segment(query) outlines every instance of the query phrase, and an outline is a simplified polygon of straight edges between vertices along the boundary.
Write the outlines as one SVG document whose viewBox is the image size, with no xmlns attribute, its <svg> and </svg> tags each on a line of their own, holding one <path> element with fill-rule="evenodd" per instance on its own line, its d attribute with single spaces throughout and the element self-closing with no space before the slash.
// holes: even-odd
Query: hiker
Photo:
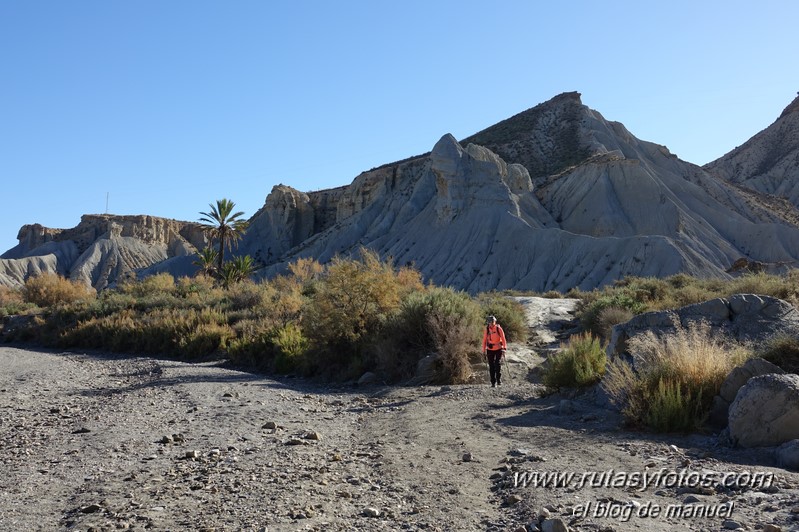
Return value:
<svg viewBox="0 0 799 532">
<path fill-rule="evenodd" d="M 501 365 L 507 345 L 503 329 L 497 322 L 496 317 L 492 316 L 488 316 L 482 344 L 482 352 L 489 365 L 490 378 L 492 387 L 501 386 Z"/>
</svg>

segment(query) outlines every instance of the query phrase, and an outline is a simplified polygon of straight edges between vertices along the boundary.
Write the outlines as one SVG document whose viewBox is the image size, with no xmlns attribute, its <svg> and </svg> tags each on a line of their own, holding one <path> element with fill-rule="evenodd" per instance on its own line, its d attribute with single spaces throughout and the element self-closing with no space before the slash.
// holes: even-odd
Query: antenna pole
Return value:
<svg viewBox="0 0 799 532">
<path fill-rule="evenodd" d="M 106 205 L 105 214 L 108 214 L 109 196 L 111 194 L 108 192 L 107 191 L 106 200 Z"/>
</svg>

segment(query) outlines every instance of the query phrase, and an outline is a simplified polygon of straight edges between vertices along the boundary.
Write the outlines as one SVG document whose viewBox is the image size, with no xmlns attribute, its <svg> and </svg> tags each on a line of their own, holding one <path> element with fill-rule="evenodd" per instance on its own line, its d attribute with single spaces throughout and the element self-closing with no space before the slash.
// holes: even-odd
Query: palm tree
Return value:
<svg viewBox="0 0 799 532">
<path fill-rule="evenodd" d="M 216 206 L 209 204 L 211 208 L 210 212 L 199 212 L 203 215 L 200 219 L 207 227 L 207 231 L 212 239 L 218 240 L 219 244 L 218 253 L 218 272 L 222 272 L 224 260 L 224 251 L 226 247 L 230 248 L 235 243 L 242 237 L 248 225 L 248 222 L 239 218 L 245 214 L 241 211 L 233 213 L 235 203 L 230 200 L 224 198 L 216 201 Z"/>
<path fill-rule="evenodd" d="M 198 253 L 198 258 L 192 263 L 199 267 L 201 273 L 207 276 L 213 277 L 216 273 L 218 258 L 218 251 L 212 247 L 206 246 Z"/>
<path fill-rule="evenodd" d="M 250 255 L 236 257 L 227 263 L 226 263 L 220 273 L 220 278 L 224 287 L 228 288 L 233 284 L 241 282 L 253 273 L 255 269 L 255 263 Z"/>
</svg>

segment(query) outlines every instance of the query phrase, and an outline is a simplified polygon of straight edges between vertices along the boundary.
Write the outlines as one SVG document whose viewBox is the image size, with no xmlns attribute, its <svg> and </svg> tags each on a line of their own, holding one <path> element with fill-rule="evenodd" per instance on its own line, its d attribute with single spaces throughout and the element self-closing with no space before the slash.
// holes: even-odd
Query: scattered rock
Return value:
<svg viewBox="0 0 799 532">
<path fill-rule="evenodd" d="M 506 496 L 505 502 L 508 506 L 512 506 L 517 504 L 523 500 L 521 496 L 514 494 L 512 494 L 507 497 Z"/>
<path fill-rule="evenodd" d="M 562 519 L 558 518 L 554 518 L 550 519 L 547 519 L 542 522 L 541 527 L 542 532 L 568 532 L 569 530 L 568 526 Z"/>
<path fill-rule="evenodd" d="M 362 515 L 366 517 L 373 517 L 375 518 L 380 516 L 381 514 L 380 510 L 376 508 L 372 507 L 368 507 L 363 510 Z"/>
<path fill-rule="evenodd" d="M 277 430 L 278 427 L 275 421 L 267 421 L 262 427 L 262 429 L 271 430 Z"/>
<path fill-rule="evenodd" d="M 468 452 L 463 454 L 462 459 L 463 462 L 469 462 L 473 461 L 473 457 L 472 453 Z"/>
<path fill-rule="evenodd" d="M 730 530 L 734 530 L 743 529 L 744 527 L 742 524 L 734 520 L 730 519 L 725 519 L 722 524 L 723 528 Z"/>
<path fill-rule="evenodd" d="M 302 438 L 306 440 L 311 440 L 318 441 L 322 438 L 321 437 L 318 432 L 314 431 L 307 431 L 303 433 Z"/>
<path fill-rule="evenodd" d="M 796 471 L 799 471 L 799 439 L 794 439 L 783 444 L 776 449 L 775 453 L 778 465 L 784 468 Z"/>
</svg>

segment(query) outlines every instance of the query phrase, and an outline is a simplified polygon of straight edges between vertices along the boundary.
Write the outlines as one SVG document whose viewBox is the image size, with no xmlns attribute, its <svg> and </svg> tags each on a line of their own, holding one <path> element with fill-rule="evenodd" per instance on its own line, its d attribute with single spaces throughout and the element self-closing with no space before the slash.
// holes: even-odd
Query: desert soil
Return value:
<svg viewBox="0 0 799 532">
<path fill-rule="evenodd" d="M 498 389 L 482 383 L 459 386 L 326 386 L 299 379 L 269 377 L 230 369 L 221 362 L 190 364 L 167 360 L 95 353 L 53 352 L 12 347 L 0 347 L 0 530 L 272 530 L 409 530 L 504 531 L 548 529 L 593 530 L 695 530 L 762 529 L 771 523 L 785 530 L 799 530 L 799 474 L 775 467 L 769 450 L 732 449 L 719 444 L 716 435 L 657 435 L 623 428 L 620 417 L 595 392 L 548 394 L 526 367 L 538 365 L 568 324 L 563 303 L 527 298 L 528 317 L 535 332 L 529 345 L 510 345 L 510 370 Z M 577 474 L 563 486 L 532 486 L 535 473 Z M 641 486 L 642 474 L 651 475 L 650 485 Z"/>
</svg>

